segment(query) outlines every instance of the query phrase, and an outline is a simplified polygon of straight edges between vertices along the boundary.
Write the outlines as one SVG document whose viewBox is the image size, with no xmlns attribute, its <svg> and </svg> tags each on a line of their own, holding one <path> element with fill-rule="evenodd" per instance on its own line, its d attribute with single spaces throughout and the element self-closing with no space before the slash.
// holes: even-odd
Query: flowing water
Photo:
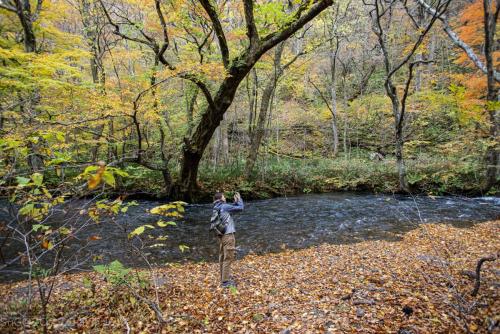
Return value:
<svg viewBox="0 0 500 334">
<path fill-rule="evenodd" d="M 246 202 L 244 211 L 233 215 L 236 223 L 238 258 L 250 253 L 276 252 L 286 248 L 297 249 L 325 243 L 351 243 L 374 239 L 397 240 L 406 232 L 417 227 L 420 223 L 451 223 L 456 226 L 467 228 L 478 222 L 500 218 L 500 197 L 469 198 L 461 197 L 419 197 L 345 193 L 327 194 L 315 194 Z M 169 262 L 198 261 L 216 261 L 218 248 L 215 237 L 208 233 L 208 223 L 211 213 L 211 204 L 189 205 L 183 218 L 177 222 L 177 226 L 149 229 L 142 235 L 144 242 L 130 241 L 127 236 L 137 226 L 156 223 L 162 217 L 150 214 L 149 209 L 165 203 L 154 201 L 138 201 L 139 205 L 131 207 L 126 213 L 121 213 L 116 218 L 83 228 L 69 245 L 68 253 L 77 252 L 78 257 L 67 263 L 66 267 L 74 266 L 81 270 L 90 269 L 92 265 L 118 260 L 129 266 L 145 266 L 144 260 L 133 251 L 131 244 L 142 249 L 151 263 L 159 265 Z M 14 264 L 0 272 L 0 280 L 5 281 L 22 278 L 22 265 Z M 2 250 L 4 257 L 15 256 L 16 245 L 12 245 L 7 251 Z M 73 203 L 73 210 L 65 214 L 75 214 L 80 208 Z M 179 244 L 185 245 L 190 248 L 181 252 Z M 160 241 L 155 239 L 166 234 L 168 239 Z"/>
</svg>

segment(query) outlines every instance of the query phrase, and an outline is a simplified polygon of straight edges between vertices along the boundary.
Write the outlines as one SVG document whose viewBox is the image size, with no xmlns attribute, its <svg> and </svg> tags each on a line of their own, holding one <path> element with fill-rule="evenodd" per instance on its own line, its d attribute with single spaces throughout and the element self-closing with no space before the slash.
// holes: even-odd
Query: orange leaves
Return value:
<svg viewBox="0 0 500 334">
<path fill-rule="evenodd" d="M 105 171 L 106 167 L 105 163 L 101 161 L 98 164 L 98 169 L 96 173 L 97 174 L 95 174 L 89 178 L 88 183 L 88 188 L 91 190 L 95 189 L 100 183 L 103 175 Z"/>
<path fill-rule="evenodd" d="M 96 166 L 88 166 L 84 171 L 84 172 L 78 175 L 77 179 L 87 178 L 87 185 L 89 190 L 95 189 L 99 184 L 104 183 L 114 188 L 116 185 L 115 175 L 122 177 L 127 177 L 130 175 L 119 168 L 111 167 L 106 166 L 105 162 L 99 161 Z"/>
<path fill-rule="evenodd" d="M 476 50 L 476 54 L 484 61 L 482 48 L 484 44 L 484 19 L 483 0 L 476 0 L 463 9 L 459 16 L 459 24 L 457 31 L 465 43 L 471 46 Z M 460 57 L 455 61 L 460 64 L 468 64 L 475 69 L 476 69 L 464 52 L 462 52 Z M 499 57 L 493 57 L 493 60 L 497 66 L 500 62 Z M 495 7 L 495 2 L 493 1 L 493 7 Z"/>
<path fill-rule="evenodd" d="M 42 241 L 42 245 L 41 243 L 42 248 L 49 250 L 53 248 L 53 245 L 51 241 L 47 239 L 44 238 Z"/>
<path fill-rule="evenodd" d="M 484 22 L 483 1 L 481 0 L 476 0 L 464 8 L 459 17 L 459 21 L 461 25 L 458 29 L 460 36 L 467 44 L 472 45 L 479 45 L 483 43 L 484 39 L 484 30 L 483 26 Z"/>
</svg>

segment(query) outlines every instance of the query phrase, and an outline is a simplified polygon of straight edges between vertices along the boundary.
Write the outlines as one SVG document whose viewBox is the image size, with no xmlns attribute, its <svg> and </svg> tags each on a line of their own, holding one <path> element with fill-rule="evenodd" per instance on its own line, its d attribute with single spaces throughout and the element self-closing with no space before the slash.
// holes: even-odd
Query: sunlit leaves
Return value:
<svg viewBox="0 0 500 334">
<path fill-rule="evenodd" d="M 108 185 L 114 188 L 116 185 L 116 180 L 114 175 L 117 175 L 121 177 L 129 177 L 128 173 L 118 168 L 108 167 L 105 163 L 100 161 L 97 166 L 92 165 L 87 167 L 80 175 L 78 175 L 77 179 L 86 178 L 88 187 L 89 190 L 93 190 L 103 182 Z"/>
<path fill-rule="evenodd" d="M 182 244 L 178 246 L 180 247 L 179 248 L 181 252 L 184 252 L 190 248 L 186 245 Z"/>
<path fill-rule="evenodd" d="M 179 201 L 173 202 L 160 206 L 155 207 L 150 210 L 150 213 L 157 214 L 169 217 L 182 217 L 180 212 L 184 212 L 184 207 L 182 207 L 188 203 Z M 146 224 L 137 227 L 128 235 L 129 239 L 140 236 L 148 230 L 152 230 L 156 227 L 150 224 Z M 157 226 L 161 228 L 165 228 L 169 226 L 177 226 L 177 223 L 173 221 L 168 221 L 160 220 L 156 222 Z M 167 239 L 167 235 L 163 235 L 155 238 L 158 241 L 162 241 Z M 164 244 L 156 244 L 149 247 L 159 247 Z M 182 252 L 188 248 L 184 248 L 184 245 L 180 245 L 182 246 L 181 250 Z"/>
<path fill-rule="evenodd" d="M 51 227 L 41 224 L 33 224 L 32 229 L 35 232 L 40 231 L 38 230 L 45 231 L 47 230 Z"/>
<path fill-rule="evenodd" d="M 177 202 L 172 202 L 167 204 L 155 207 L 150 210 L 150 213 L 155 214 L 161 215 L 169 217 L 182 217 L 181 213 L 185 212 L 184 211 L 184 206 L 188 204 L 187 203 L 180 201 L 175 201 Z"/>
<path fill-rule="evenodd" d="M 159 220 L 157 223 L 158 226 L 161 227 L 173 226 L 177 226 L 177 224 L 176 223 L 172 221 L 166 222 L 162 220 Z"/>
<path fill-rule="evenodd" d="M 133 238 L 132 237 L 141 235 L 145 230 L 146 228 L 153 229 L 154 229 L 154 226 L 152 225 L 147 224 L 145 225 L 140 226 L 135 229 L 130 233 L 129 234 L 129 238 Z"/>
<path fill-rule="evenodd" d="M 30 180 L 31 179 L 27 178 L 21 176 L 17 176 L 16 179 L 17 182 L 19 187 L 23 187 L 28 185 L 30 181 Z"/>
<path fill-rule="evenodd" d="M 116 184 L 114 176 L 111 172 L 107 171 L 105 171 L 102 175 L 102 179 L 103 179 L 105 183 L 114 188 Z"/>
<path fill-rule="evenodd" d="M 39 173 L 35 173 L 31 175 L 31 179 L 32 179 L 35 186 L 42 186 L 43 180 L 43 175 Z"/>
</svg>

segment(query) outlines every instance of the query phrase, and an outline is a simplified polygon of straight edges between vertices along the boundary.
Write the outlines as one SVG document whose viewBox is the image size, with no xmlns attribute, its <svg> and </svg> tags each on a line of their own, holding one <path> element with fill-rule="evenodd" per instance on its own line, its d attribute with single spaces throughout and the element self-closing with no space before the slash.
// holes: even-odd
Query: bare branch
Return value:
<svg viewBox="0 0 500 334">
<path fill-rule="evenodd" d="M 173 68 L 171 64 L 165 59 L 164 55 L 169 46 L 169 41 L 168 32 L 165 19 L 161 9 L 160 0 L 155 0 L 155 7 L 159 18 L 163 33 L 163 43 L 161 47 L 158 51 L 157 56 L 160 62 L 165 65 L 171 69 Z"/>
<path fill-rule="evenodd" d="M 37 3 L 34 14 L 33 14 L 31 19 L 32 21 L 33 22 L 37 20 L 39 16 L 42 9 L 43 0 L 37 0 Z"/>
<path fill-rule="evenodd" d="M 479 290 L 480 286 L 480 274 L 481 268 L 484 262 L 489 261 L 493 261 L 497 260 L 498 256 L 499 255 L 494 255 L 492 256 L 484 257 L 480 259 L 477 263 L 475 275 L 475 279 L 476 279 L 473 291 L 471 293 L 472 296 L 476 296 Z"/>
<path fill-rule="evenodd" d="M 215 105 L 211 94 L 206 84 L 199 78 L 195 75 L 191 73 L 187 73 L 178 76 L 184 79 L 188 80 L 192 82 L 198 86 L 204 95 L 211 109 L 215 109 Z"/>
<path fill-rule="evenodd" d="M 14 4 L 12 4 L 4 0 L 0 0 L 0 8 L 3 9 L 16 13 L 17 13 L 17 10 Z"/>
<path fill-rule="evenodd" d="M 202 5 L 209 17 L 211 21 L 218 40 L 221 54 L 223 63 L 226 69 L 229 65 L 229 51 L 226 40 L 224 32 L 217 13 L 215 9 L 209 0 L 200 0 L 201 5 Z"/>
<path fill-rule="evenodd" d="M 150 41 L 141 39 L 139 38 L 129 36 L 122 33 L 121 33 L 120 29 L 120 25 L 114 22 L 111 17 L 102 0 L 99 0 L 100 3 L 104 13 L 110 25 L 111 24 L 114 28 L 114 29 L 113 33 L 116 35 L 128 40 L 147 45 L 147 46 L 152 47 L 152 45 Z"/>
<path fill-rule="evenodd" d="M 446 0 L 446 2 L 441 6 L 441 10 L 434 13 L 430 21 L 425 28 L 420 34 L 417 40 L 410 51 L 399 64 L 394 67 L 388 74 L 388 77 L 392 77 L 402 66 L 408 62 L 416 51 L 423 41 L 425 37 L 432 27 L 434 23 L 438 18 L 447 8 L 451 0 Z"/>
<path fill-rule="evenodd" d="M 409 71 L 407 80 L 405 86 L 404 91 L 401 102 L 401 115 L 398 120 L 400 124 L 397 126 L 400 126 L 404 118 L 405 111 L 406 107 L 406 100 L 409 94 L 409 90 L 411 82 L 413 78 L 413 68 L 421 64 L 429 64 L 433 62 L 432 60 L 420 60 L 412 62 L 409 65 Z"/>
<path fill-rule="evenodd" d="M 259 38 L 257 29 L 255 23 L 253 11 L 253 0 L 244 0 L 244 11 L 247 30 L 247 35 L 250 41 L 250 47 L 252 48 L 258 45 L 259 41 Z"/>
<path fill-rule="evenodd" d="M 315 83 L 309 78 L 308 77 L 308 81 L 315 89 L 320 95 L 321 98 L 324 102 L 329 110 L 332 114 L 332 115 L 334 114 L 332 109 L 329 103 L 327 98 L 325 97 L 323 93 Z"/>
</svg>

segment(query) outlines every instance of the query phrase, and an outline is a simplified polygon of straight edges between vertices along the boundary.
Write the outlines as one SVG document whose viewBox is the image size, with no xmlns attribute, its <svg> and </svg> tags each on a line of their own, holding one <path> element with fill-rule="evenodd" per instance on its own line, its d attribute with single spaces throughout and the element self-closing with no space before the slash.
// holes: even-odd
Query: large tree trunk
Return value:
<svg viewBox="0 0 500 334">
<path fill-rule="evenodd" d="M 183 139 L 185 143 L 182 152 L 183 157 L 180 176 L 175 195 L 180 195 L 186 200 L 192 200 L 195 196 L 198 190 L 197 179 L 197 175 L 201 158 L 213 134 L 222 120 L 225 113 L 233 100 L 238 86 L 248 72 L 249 67 L 237 67 L 232 70 L 233 75 L 227 76 L 222 83 L 213 101 L 213 105 L 207 107 L 207 110 L 202 114 L 200 122 L 193 132 L 190 138 Z"/>
<path fill-rule="evenodd" d="M 343 104 L 344 114 L 343 135 L 343 148 L 345 156 L 347 157 L 348 150 L 347 146 L 348 138 L 348 125 L 349 127 L 348 118 L 348 112 L 347 114 L 348 106 L 347 91 L 346 84 L 345 75 L 342 81 L 343 95 Z"/>
<path fill-rule="evenodd" d="M 256 116 L 258 92 L 257 87 L 258 83 L 258 79 L 257 74 L 254 67 L 251 72 L 252 72 L 252 79 L 253 83 L 250 87 L 250 76 L 247 76 L 246 84 L 247 88 L 247 93 L 249 101 L 248 120 L 248 135 L 251 139 L 254 126 L 254 120 Z"/>
<path fill-rule="evenodd" d="M 227 164 L 228 160 L 229 153 L 228 132 L 227 121 L 224 116 L 224 118 L 219 126 L 216 130 L 214 134 L 212 157 L 213 161 L 213 165 L 214 169 L 218 166 Z"/>
<path fill-rule="evenodd" d="M 191 92 L 192 90 L 192 94 L 188 99 L 187 97 L 186 106 L 186 111 L 188 124 L 187 135 L 191 135 L 193 127 L 194 113 L 194 109 L 199 90 L 200 89 L 196 86 L 195 85 L 192 89 L 188 87 L 187 92 Z M 186 94 L 186 96 L 188 95 L 190 94 Z"/>
<path fill-rule="evenodd" d="M 392 106 L 393 115 L 395 123 L 395 151 L 397 170 L 398 171 L 399 189 L 400 191 L 409 192 L 409 185 L 407 180 L 406 171 L 403 154 L 404 141 L 403 130 L 404 119 L 404 115 L 401 108 L 399 99 L 396 88 L 389 78 L 386 82 L 385 86 L 387 94 L 391 100 Z"/>
<path fill-rule="evenodd" d="M 495 42 L 496 22 L 498 18 L 499 4 L 498 0 L 496 3 L 497 8 L 493 8 L 492 0 L 484 0 L 483 4 L 484 8 L 485 50 L 485 54 L 487 69 L 487 107 L 490 123 L 489 135 L 490 135 L 491 144 L 488 148 L 486 156 L 487 167 L 485 185 L 482 191 L 488 192 L 497 182 L 497 177 L 500 159 L 500 151 L 498 147 L 500 138 L 499 134 L 500 122 L 500 111 L 498 105 L 500 101 L 500 89 L 497 89 L 494 74 L 494 70 L 493 53 L 496 48 Z"/>
<path fill-rule="evenodd" d="M 396 128 L 395 135 L 395 149 L 396 161 L 398 173 L 399 185 L 400 191 L 409 192 L 409 185 L 407 179 L 406 170 L 403 155 L 403 150 L 404 142 L 402 130 L 401 128 Z"/>
</svg>

